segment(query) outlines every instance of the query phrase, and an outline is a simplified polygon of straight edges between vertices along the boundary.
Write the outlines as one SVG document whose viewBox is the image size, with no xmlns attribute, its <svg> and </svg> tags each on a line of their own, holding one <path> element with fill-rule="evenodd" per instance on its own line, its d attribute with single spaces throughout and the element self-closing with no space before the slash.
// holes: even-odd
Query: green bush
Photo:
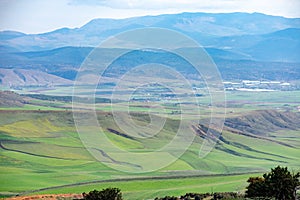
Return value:
<svg viewBox="0 0 300 200">
<path fill-rule="evenodd" d="M 88 192 L 90 193 L 83 193 L 83 199 L 86 200 L 123 200 L 122 198 L 122 194 L 120 189 L 116 188 L 107 188 L 100 191 L 95 190 Z"/>
<path fill-rule="evenodd" d="M 288 171 L 287 167 L 283 167 L 277 166 L 277 167 L 273 169 L 272 168 L 270 173 L 267 173 L 262 176 L 264 177 L 251 177 L 248 179 L 249 185 L 246 192 L 246 197 L 250 197 L 251 198 L 255 197 L 268 198 L 274 198 L 278 200 L 294 200 L 296 197 L 296 187 L 300 185 L 299 179 L 300 175 L 299 171 L 297 174 L 293 174 Z"/>
</svg>

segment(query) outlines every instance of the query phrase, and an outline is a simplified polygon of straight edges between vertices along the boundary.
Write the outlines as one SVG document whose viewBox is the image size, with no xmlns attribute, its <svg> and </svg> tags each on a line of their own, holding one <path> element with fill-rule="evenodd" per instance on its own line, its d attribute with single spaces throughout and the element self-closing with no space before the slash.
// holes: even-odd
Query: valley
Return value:
<svg viewBox="0 0 300 200">
<path fill-rule="evenodd" d="M 77 28 L 61 28 L 49 32 L 28 34 L 16 31 L 0 31 L 0 198 L 20 196 L 19 198 L 35 195 L 60 199 L 81 198 L 80 193 L 112 187 L 121 188 L 125 200 L 151 199 L 168 195 L 177 196 L 187 193 L 235 192 L 243 195 L 248 184 L 247 179 L 252 176 L 258 176 L 277 166 L 287 166 L 291 172 L 300 172 L 300 36 L 300 18 L 290 18 L 257 13 L 197 13 L 186 12 L 175 14 L 167 14 L 119 19 L 94 19 Z M 62 193 L 66 197 L 54 196 Z"/>
<path fill-rule="evenodd" d="M 1 181 L 0 194 L 5 195 L 44 193 L 78 193 L 108 186 L 121 187 L 125 197 L 132 199 L 149 198 L 161 195 L 168 195 L 181 194 L 186 192 L 237 191 L 243 191 L 246 184 L 246 179 L 252 174 L 263 172 L 276 165 L 286 165 L 295 170 L 299 169 L 299 154 L 300 141 L 298 137 L 300 127 L 298 107 L 300 103 L 298 98 L 300 94 L 294 91 L 262 92 L 259 96 L 250 92 L 229 91 L 226 95 L 228 101 L 226 118 L 222 134 L 218 139 L 214 149 L 205 158 L 199 158 L 199 151 L 204 140 L 207 129 L 206 121 L 210 112 L 206 106 L 201 106 L 207 111 L 202 110 L 202 121 L 199 125 L 191 124 L 195 129 L 196 136 L 193 142 L 181 157 L 172 164 L 157 171 L 139 174 L 122 172 L 111 169 L 109 165 L 121 165 L 110 157 L 108 165 L 95 159 L 83 145 L 76 130 L 73 117 L 71 101 L 69 97 L 60 96 L 32 95 L 20 95 L 11 92 L 5 94 L 5 99 L 19 99 L 18 103 L 5 105 L 2 99 L 0 127 L 1 137 Z M 114 122 L 109 103 L 97 103 L 97 116 L 106 135 L 113 144 L 127 151 L 148 151 L 166 144 L 173 135 L 179 121 L 178 114 L 171 113 L 174 108 L 170 107 L 167 116 L 167 120 L 162 132 L 150 138 L 144 139 L 132 137 L 121 130 Z M 136 123 L 143 124 L 148 123 L 147 107 L 139 107 L 138 103 L 133 103 L 130 109 Z M 206 184 L 213 179 L 217 181 L 212 184 Z M 180 184 L 175 180 L 180 177 Z M 292 97 L 287 99 L 286 95 Z"/>
</svg>

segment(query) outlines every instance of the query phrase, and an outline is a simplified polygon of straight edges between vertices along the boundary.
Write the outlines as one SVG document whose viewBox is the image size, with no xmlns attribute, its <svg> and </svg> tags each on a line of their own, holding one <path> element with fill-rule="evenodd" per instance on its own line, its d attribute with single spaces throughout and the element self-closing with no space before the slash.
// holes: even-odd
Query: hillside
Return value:
<svg viewBox="0 0 300 200">
<path fill-rule="evenodd" d="M 102 163 L 97 162 L 82 145 L 75 129 L 71 111 L 5 111 L 1 110 L 0 127 L 1 136 L 0 141 L 2 160 L 0 168 L 4 168 L 6 173 L 0 175 L 2 180 L 6 180 L 4 185 L 0 186 L 0 193 L 7 192 L 18 192 L 55 186 L 93 180 L 107 180 L 117 178 L 128 178 L 128 174 L 112 170 Z M 140 176 L 151 176 L 166 177 L 173 176 L 175 171 L 177 176 L 188 176 L 214 174 L 246 173 L 262 171 L 279 164 L 287 165 L 291 167 L 299 167 L 299 142 L 298 138 L 300 126 L 299 113 L 272 111 L 257 111 L 247 114 L 243 114 L 240 118 L 230 117 L 226 120 L 225 128 L 214 149 L 206 158 L 199 159 L 198 154 L 203 140 L 200 134 L 180 159 L 169 166 L 152 173 L 142 174 Z M 129 136 L 115 126 L 109 113 L 98 112 L 98 118 L 104 126 L 105 133 L 114 144 L 131 151 L 136 150 L 157 148 L 167 143 L 173 136 L 172 131 L 179 121 L 167 119 L 165 131 L 152 138 L 145 140 Z M 199 133 L 206 133 L 205 125 L 199 125 Z M 112 158 L 110 164 L 120 165 L 125 163 L 120 163 Z M 146 119 L 140 113 L 139 123 Z M 261 130 L 262 122 L 267 128 Z M 25 184 L 17 180 L 27 180 Z M 255 123 L 258 119 L 263 121 L 260 123 Z M 132 178 L 139 177 L 136 173 Z M 240 130 L 245 130 L 242 135 Z M 43 180 L 53 180 L 46 182 Z"/>
<path fill-rule="evenodd" d="M 72 84 L 82 63 L 88 55 L 94 48 L 72 47 L 64 47 L 56 49 L 43 51 L 25 52 L 5 52 L 5 56 L 0 58 L 0 62 L 2 65 L 0 69 L 0 84 L 6 86 L 15 85 L 13 86 L 44 85 L 65 85 Z M 258 79 L 268 80 L 289 81 L 298 80 L 300 76 L 300 63 L 275 62 L 257 61 L 252 59 L 252 56 L 236 52 L 232 50 L 224 50 L 216 48 L 204 48 L 207 52 L 214 60 L 222 76 L 226 80 L 235 80 L 239 79 L 250 80 L 260 80 Z M 108 69 L 109 76 L 118 76 L 127 71 L 133 66 L 144 64 L 148 62 L 154 62 L 167 65 L 174 68 L 178 71 L 194 77 L 195 71 L 191 71 L 191 66 L 181 58 L 170 53 L 164 52 L 150 52 L 137 50 L 130 53 L 117 59 Z M 290 56 L 294 56 L 298 57 L 297 51 L 293 50 L 294 54 L 279 50 Z"/>
<path fill-rule="evenodd" d="M 8 91 L 0 91 L 0 107 L 21 107 L 27 102 L 23 97 L 18 94 L 14 92 Z"/>
<path fill-rule="evenodd" d="M 205 13 L 183 13 L 164 15 L 139 17 L 124 19 L 94 19 L 81 27 L 72 29 L 65 28 L 46 33 L 28 35 L 19 32 L 7 31 L 0 32 L 0 58 L 1 80 L 0 84 L 7 86 L 11 85 L 20 86 L 36 85 L 69 84 L 75 79 L 79 67 L 93 49 L 110 36 L 137 28 L 158 27 L 177 31 L 190 37 L 204 47 L 217 65 L 223 78 L 227 80 L 247 79 L 251 80 L 256 79 L 284 81 L 294 81 L 300 78 L 300 59 L 298 55 L 300 51 L 300 18 L 286 18 L 255 13 L 221 13 L 217 14 Z M 169 65 L 173 63 L 173 57 L 165 54 L 152 54 L 142 51 L 137 51 L 135 56 L 128 57 L 127 60 L 121 59 L 118 67 L 140 64 L 138 59 L 145 56 L 149 60 L 157 60 L 161 55 L 165 57 L 163 64 Z M 129 70 L 125 68 L 117 71 Z M 18 69 L 17 75 L 14 69 Z M 25 73 L 25 70 L 33 70 Z M 1 69 L 10 69 L 9 71 Z"/>
<path fill-rule="evenodd" d="M 0 67 L 0 81 L 1 85 L 6 86 L 14 87 L 23 86 L 49 86 L 49 87 L 57 85 L 71 85 L 72 81 L 53 75 L 37 70 L 16 69 L 1 69 Z"/>
<path fill-rule="evenodd" d="M 202 13 L 183 13 L 179 14 L 172 14 L 153 16 L 148 16 L 123 19 L 94 19 L 81 27 L 72 29 L 66 28 L 56 30 L 51 32 L 38 34 L 28 35 L 16 32 L 4 32 L 0 33 L 1 45 L 11 46 L 19 49 L 23 51 L 28 51 L 46 49 L 51 49 L 66 46 L 96 46 L 107 37 L 135 28 L 152 27 L 158 27 L 172 29 L 183 33 L 196 39 L 201 44 L 206 45 L 207 42 L 219 37 L 229 36 L 254 35 L 266 34 L 277 31 L 289 28 L 300 28 L 300 19 L 292 19 L 255 13 L 250 14 L 246 13 L 226 13 L 222 14 Z"/>
<path fill-rule="evenodd" d="M 261 136 L 269 136 L 269 133 L 275 132 L 281 130 L 296 130 L 300 129 L 300 119 L 299 113 L 287 112 L 279 112 L 272 110 L 267 110 L 265 111 L 256 111 L 245 114 L 238 117 L 231 118 L 227 118 L 225 122 L 225 129 L 235 133 L 241 134 L 245 134 Z"/>
<path fill-rule="evenodd" d="M 95 19 L 77 28 L 64 28 L 41 34 L 28 34 L 12 31 L 0 31 L 0 89 L 13 91 L 0 91 L 0 197 L 34 193 L 51 195 L 62 193 L 76 194 L 106 187 L 120 187 L 127 199 L 148 199 L 158 196 L 182 194 L 186 192 L 245 191 L 247 178 L 280 165 L 299 172 L 300 128 L 300 30 L 300 18 L 287 18 L 256 13 L 182 13 L 119 19 Z M 157 27 L 171 30 L 184 34 L 200 44 L 205 51 L 201 54 L 192 46 L 181 45 L 182 40 L 174 41 L 167 35 L 166 39 L 174 49 L 156 49 L 144 46 L 140 49 L 133 48 L 141 41 L 132 42 L 133 49 L 115 46 L 132 40 L 125 37 L 115 37 L 113 47 L 96 48 L 102 42 L 114 35 L 130 30 L 148 27 Z M 141 44 L 155 40 L 146 32 Z M 195 63 L 202 71 L 198 74 Z M 89 57 L 95 48 L 97 53 Z M 183 51 L 185 56 L 180 56 Z"/>
</svg>

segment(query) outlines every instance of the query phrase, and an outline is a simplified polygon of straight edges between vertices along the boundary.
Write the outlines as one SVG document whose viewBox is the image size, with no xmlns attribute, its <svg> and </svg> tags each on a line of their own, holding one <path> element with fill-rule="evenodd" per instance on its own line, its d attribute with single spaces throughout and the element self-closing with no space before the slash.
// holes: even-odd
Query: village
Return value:
<svg viewBox="0 0 300 200">
<path fill-rule="evenodd" d="M 263 91 L 261 92 L 272 91 L 286 91 L 297 90 L 298 87 L 294 84 L 289 83 L 289 82 L 273 81 L 269 81 L 249 80 L 242 80 L 240 81 L 233 82 L 229 81 L 225 81 L 223 82 L 225 90 L 228 91 L 252 91 L 256 92 Z"/>
</svg>

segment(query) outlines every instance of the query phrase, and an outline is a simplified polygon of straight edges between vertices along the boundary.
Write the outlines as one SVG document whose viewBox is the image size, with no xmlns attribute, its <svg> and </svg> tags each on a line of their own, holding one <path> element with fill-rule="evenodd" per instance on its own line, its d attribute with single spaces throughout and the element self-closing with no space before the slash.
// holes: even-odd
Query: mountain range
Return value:
<svg viewBox="0 0 300 200">
<path fill-rule="evenodd" d="M 218 66 L 223 79 L 252 79 L 285 80 L 299 80 L 300 76 L 300 18 L 287 18 L 256 13 L 220 13 L 216 14 L 206 13 L 183 13 L 152 16 L 148 16 L 123 19 L 95 19 L 79 28 L 70 29 L 65 27 L 51 32 L 38 34 L 28 34 L 12 31 L 0 31 L 0 85 L 25 85 L 55 83 L 67 84 L 74 79 L 80 65 L 89 53 L 103 41 L 109 37 L 132 29 L 148 27 L 157 27 L 171 29 L 187 35 L 202 45 Z M 40 79 L 33 81 L 32 77 L 39 73 Z M 240 76 L 235 76 L 237 72 Z"/>
</svg>

